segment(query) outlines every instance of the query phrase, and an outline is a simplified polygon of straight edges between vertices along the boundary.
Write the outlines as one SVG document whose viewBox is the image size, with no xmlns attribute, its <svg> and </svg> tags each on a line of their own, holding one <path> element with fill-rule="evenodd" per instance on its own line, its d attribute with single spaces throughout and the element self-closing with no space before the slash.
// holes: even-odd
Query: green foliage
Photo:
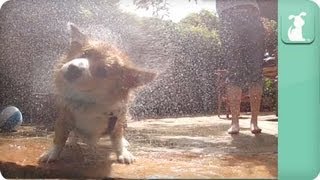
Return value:
<svg viewBox="0 0 320 180">
<path fill-rule="evenodd" d="M 265 78 L 264 81 L 263 95 L 262 104 L 262 108 L 271 111 L 276 111 L 277 109 L 277 103 L 278 99 L 277 94 L 278 89 L 277 88 L 277 82 L 268 78 Z"/>
<path fill-rule="evenodd" d="M 210 31 L 217 30 L 218 28 L 218 17 L 214 14 L 206 10 L 203 10 L 198 13 L 193 13 L 188 16 L 180 21 L 181 24 L 189 25 L 195 27 L 203 28 L 208 30 Z"/>
<path fill-rule="evenodd" d="M 261 20 L 264 26 L 265 32 L 265 46 L 269 53 L 270 52 L 275 52 L 276 48 L 277 50 L 278 34 L 277 27 L 277 23 L 276 21 L 265 18 L 261 18 Z"/>
<path fill-rule="evenodd" d="M 210 31 L 206 29 L 199 27 L 189 26 L 187 27 L 183 26 L 179 26 L 179 32 L 183 34 L 189 33 L 194 35 L 198 35 L 203 37 L 208 40 L 210 39 L 211 40 L 220 44 L 219 37 L 218 33 L 215 31 Z"/>
<path fill-rule="evenodd" d="M 133 0 L 133 3 L 139 8 L 147 10 L 151 9 L 154 16 L 158 17 L 162 19 L 166 16 L 170 15 L 169 14 L 169 4 L 168 0 Z M 197 5 L 197 0 L 188 0 L 189 2 L 194 1 Z"/>
<path fill-rule="evenodd" d="M 278 37 L 277 23 L 276 21 L 265 18 L 261 18 L 265 29 L 265 47 L 268 52 L 274 56 L 277 57 L 277 51 L 278 45 L 277 47 Z M 278 89 L 277 87 L 277 83 L 270 79 L 266 78 L 264 82 L 263 102 L 261 102 L 267 106 L 268 106 L 269 110 L 274 111 L 278 110 L 277 109 L 277 104 L 278 100 L 277 93 Z"/>
<path fill-rule="evenodd" d="M 134 0 L 133 3 L 139 8 L 147 10 L 151 9 L 154 16 L 162 19 L 166 16 L 168 16 L 169 6 L 168 0 Z"/>
<path fill-rule="evenodd" d="M 219 36 L 217 29 L 218 29 L 218 19 L 216 15 L 206 10 L 202 10 L 201 12 L 197 13 L 193 13 L 188 16 L 180 21 L 178 25 L 178 30 L 182 33 L 190 33 L 195 35 L 199 35 L 203 37 L 208 40 L 210 40 L 220 45 Z"/>
</svg>

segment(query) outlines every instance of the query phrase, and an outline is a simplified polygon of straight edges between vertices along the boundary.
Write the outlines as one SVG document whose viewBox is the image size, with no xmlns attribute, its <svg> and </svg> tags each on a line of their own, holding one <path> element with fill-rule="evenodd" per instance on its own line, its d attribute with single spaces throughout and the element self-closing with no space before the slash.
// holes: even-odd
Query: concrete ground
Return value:
<svg viewBox="0 0 320 180">
<path fill-rule="evenodd" d="M 33 178 L 102 177 L 125 178 L 237 178 L 277 178 L 277 157 L 278 127 L 277 116 L 270 114 L 259 115 L 259 125 L 262 130 L 262 134 L 256 135 L 251 134 L 249 127 L 250 118 L 249 114 L 242 114 L 240 122 L 241 130 L 240 134 L 232 136 L 226 133 L 231 121 L 226 119 L 221 119 L 216 116 L 163 119 L 149 119 L 141 121 L 129 122 L 126 136 L 131 145 L 130 149 L 137 159 L 134 164 L 126 165 L 115 163 L 115 155 L 111 152 L 108 138 L 102 138 L 96 159 L 92 159 L 92 155 L 84 144 L 74 147 L 67 146 L 62 155 L 62 159 L 54 164 L 38 164 L 37 159 L 43 152 L 49 148 L 52 141 L 53 133 L 38 130 L 34 127 L 24 126 L 16 133 L 0 133 L 0 170 L 5 177 L 16 178 Z"/>
</svg>

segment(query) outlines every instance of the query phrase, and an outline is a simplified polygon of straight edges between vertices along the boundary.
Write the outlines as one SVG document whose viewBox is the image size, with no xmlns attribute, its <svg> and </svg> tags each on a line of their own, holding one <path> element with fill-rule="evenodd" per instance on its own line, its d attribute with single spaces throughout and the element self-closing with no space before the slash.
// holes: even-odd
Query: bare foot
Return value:
<svg viewBox="0 0 320 180">
<path fill-rule="evenodd" d="M 261 133 L 262 130 L 256 125 L 258 124 L 251 124 L 251 131 L 253 134 L 257 134 Z"/>
<path fill-rule="evenodd" d="M 229 128 L 227 132 L 230 134 L 238 134 L 240 129 L 239 126 L 239 124 L 232 124 L 230 128 Z"/>
</svg>

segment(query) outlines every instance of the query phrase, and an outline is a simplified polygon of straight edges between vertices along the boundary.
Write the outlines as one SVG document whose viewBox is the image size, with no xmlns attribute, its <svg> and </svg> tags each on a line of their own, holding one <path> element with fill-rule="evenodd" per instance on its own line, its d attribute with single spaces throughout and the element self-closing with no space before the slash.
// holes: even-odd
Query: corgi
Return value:
<svg viewBox="0 0 320 180">
<path fill-rule="evenodd" d="M 127 142 L 124 138 L 124 130 L 127 107 L 130 90 L 146 84 L 154 80 L 156 73 L 147 71 L 136 67 L 128 58 L 125 54 L 110 44 L 106 42 L 95 40 L 84 34 L 74 24 L 69 23 L 71 34 L 71 38 L 70 47 L 67 53 L 60 58 L 54 70 L 54 84 L 59 116 L 55 122 L 53 146 L 50 150 L 42 155 L 39 160 L 41 162 L 51 162 L 59 159 L 60 154 L 64 147 L 71 131 L 80 136 L 89 147 L 95 146 L 100 138 L 105 135 L 109 135 L 111 140 L 112 148 L 116 155 L 118 162 L 129 164 L 134 162 L 135 158 L 127 149 Z"/>
</svg>

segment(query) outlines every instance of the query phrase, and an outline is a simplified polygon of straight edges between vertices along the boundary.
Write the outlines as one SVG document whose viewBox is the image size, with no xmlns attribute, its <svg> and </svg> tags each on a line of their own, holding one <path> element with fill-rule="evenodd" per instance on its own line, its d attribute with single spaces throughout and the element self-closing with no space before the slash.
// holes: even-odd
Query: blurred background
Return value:
<svg viewBox="0 0 320 180">
<path fill-rule="evenodd" d="M 220 43 L 218 18 L 215 12 L 215 0 L 179 0 L 175 1 L 161 0 L 97 0 L 93 1 L 83 0 L 38 1 L 32 0 L 11 0 L 3 5 L 0 12 L 0 108 L 10 105 L 17 106 L 23 113 L 25 122 L 44 124 L 52 123 L 56 114 L 54 99 L 52 79 L 52 70 L 56 61 L 68 48 L 69 39 L 68 22 L 72 22 L 92 37 L 108 41 L 114 44 L 129 56 L 132 61 L 141 67 L 156 71 L 159 75 L 155 81 L 142 89 L 133 93 L 135 97 L 130 104 L 130 113 L 133 119 L 174 117 L 183 116 L 211 115 L 217 111 L 217 77 L 213 72 L 219 68 L 218 63 L 222 56 Z M 265 28 L 266 52 L 271 56 L 276 58 L 277 40 L 277 1 L 269 0 L 261 0 L 259 3 Z M 277 110 L 277 83 L 274 78 L 265 78 L 263 101 L 260 107 L 262 111 L 273 112 Z M 250 107 L 248 102 L 243 102 L 241 111 L 249 111 Z"/>
</svg>

